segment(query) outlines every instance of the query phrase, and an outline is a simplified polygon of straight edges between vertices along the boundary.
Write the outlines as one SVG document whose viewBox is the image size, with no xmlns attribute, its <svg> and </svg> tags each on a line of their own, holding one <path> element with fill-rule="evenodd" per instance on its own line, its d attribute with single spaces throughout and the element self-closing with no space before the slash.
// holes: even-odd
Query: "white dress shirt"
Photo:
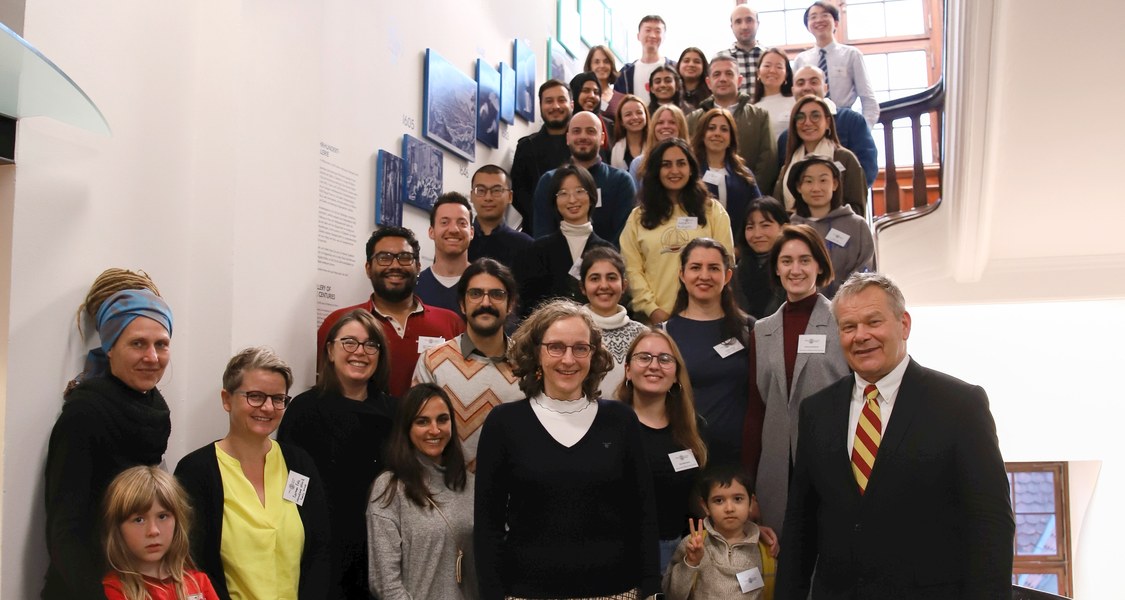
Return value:
<svg viewBox="0 0 1125 600">
<path fill-rule="evenodd" d="M 908 354 L 892 371 L 875 383 L 879 393 L 877 400 L 880 408 L 881 436 L 886 431 L 902 381 L 903 376 L 910 359 Z M 852 453 L 856 429 L 865 403 L 864 390 L 871 382 L 866 381 L 856 373 L 849 411 L 849 418 L 847 436 L 847 455 L 850 459 Z"/>
<path fill-rule="evenodd" d="M 869 127 L 874 127 L 878 120 L 879 106 L 867 77 L 863 54 L 854 47 L 833 42 L 825 46 L 828 69 L 827 77 L 829 97 L 839 106 L 851 107 L 859 97 L 862 108 L 862 113 Z M 815 46 L 798 55 L 794 60 L 794 72 L 805 66 L 818 66 L 820 48 Z"/>
</svg>

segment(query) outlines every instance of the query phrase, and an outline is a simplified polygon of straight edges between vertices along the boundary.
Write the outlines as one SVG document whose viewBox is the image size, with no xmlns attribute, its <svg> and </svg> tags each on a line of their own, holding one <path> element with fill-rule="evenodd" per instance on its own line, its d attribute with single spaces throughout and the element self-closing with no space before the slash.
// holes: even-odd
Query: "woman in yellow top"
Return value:
<svg viewBox="0 0 1125 600">
<path fill-rule="evenodd" d="M 191 453 L 179 461 L 175 473 L 191 496 L 197 516 L 192 532 L 192 554 L 201 569 L 208 575 L 221 599 L 273 598 L 291 600 L 323 599 L 336 596 L 331 583 L 327 508 L 321 480 L 310 457 L 297 447 L 278 444 L 269 437 L 278 427 L 290 399 L 288 392 L 292 384 L 292 370 L 275 354 L 267 348 L 247 348 L 230 360 L 223 375 L 222 404 L 230 419 L 228 435 Z"/>
<path fill-rule="evenodd" d="M 621 249 L 633 295 L 632 305 L 635 312 L 647 316 L 651 323 L 660 323 L 669 319 L 679 289 L 680 251 L 692 238 L 707 237 L 718 241 L 733 255 L 733 240 L 729 215 L 721 205 L 710 197 L 701 179 L 700 167 L 687 143 L 683 139 L 673 138 L 658 143 L 645 160 L 643 182 L 639 196 L 639 206 L 633 210 L 620 237 Z"/>
</svg>

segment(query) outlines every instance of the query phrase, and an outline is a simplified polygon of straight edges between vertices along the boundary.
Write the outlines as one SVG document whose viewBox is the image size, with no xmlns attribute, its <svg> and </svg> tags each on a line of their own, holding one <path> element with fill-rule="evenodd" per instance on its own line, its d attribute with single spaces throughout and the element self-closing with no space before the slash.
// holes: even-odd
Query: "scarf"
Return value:
<svg viewBox="0 0 1125 600">
<path fill-rule="evenodd" d="M 577 262 L 580 257 L 588 239 L 593 232 L 593 224 L 589 221 L 580 225 L 575 225 L 562 221 L 559 226 L 560 231 L 564 236 L 568 244 L 572 261 Z"/>
</svg>

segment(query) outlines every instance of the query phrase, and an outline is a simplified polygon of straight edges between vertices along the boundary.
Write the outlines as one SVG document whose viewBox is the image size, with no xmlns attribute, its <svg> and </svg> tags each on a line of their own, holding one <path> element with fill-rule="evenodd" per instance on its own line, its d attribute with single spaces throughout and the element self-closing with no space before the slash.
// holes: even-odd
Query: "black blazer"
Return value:
<svg viewBox="0 0 1125 600">
<path fill-rule="evenodd" d="M 224 498 L 222 480 L 216 456 L 215 444 L 211 443 L 188 454 L 177 464 L 175 475 L 189 495 L 195 516 L 191 533 L 192 555 L 199 569 L 207 574 L 221 600 L 230 600 L 220 553 Z M 322 600 L 329 597 L 334 585 L 330 575 L 329 528 L 328 510 L 320 476 L 312 460 L 307 453 L 295 446 L 278 443 L 287 467 L 309 477 L 305 501 L 297 507 L 306 533 L 300 567 L 298 600 Z"/>
<path fill-rule="evenodd" d="M 520 284 L 520 313 L 522 317 L 528 316 L 539 304 L 548 299 L 558 297 L 567 298 L 583 304 L 586 300 L 582 293 L 580 282 L 569 274 L 574 262 L 571 258 L 569 247 L 564 235 L 558 230 L 544 237 L 535 240 L 522 259 L 517 262 L 516 277 Z M 598 246 L 614 247 L 609 242 L 592 232 L 583 249 L 582 254 Z"/>
<path fill-rule="evenodd" d="M 784 525 L 775 598 L 806 600 L 812 578 L 812 597 L 819 599 L 986 599 L 1010 598 L 1014 527 L 1007 476 L 984 389 L 921 366 L 910 359 L 864 495 L 860 496 L 847 451 L 849 405 L 855 380 L 851 374 L 805 400 L 800 409 L 799 444 Z"/>
</svg>

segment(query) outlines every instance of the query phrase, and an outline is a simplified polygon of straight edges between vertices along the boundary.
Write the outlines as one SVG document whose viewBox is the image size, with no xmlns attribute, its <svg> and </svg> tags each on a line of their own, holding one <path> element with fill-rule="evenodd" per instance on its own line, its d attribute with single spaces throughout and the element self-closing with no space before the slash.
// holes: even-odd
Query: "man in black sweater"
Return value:
<svg viewBox="0 0 1125 600">
<path fill-rule="evenodd" d="M 513 205 L 522 217 L 522 231 L 531 232 L 534 215 L 533 200 L 535 188 L 542 174 L 563 165 L 571 157 L 566 142 L 566 130 L 571 114 L 570 88 L 566 84 L 554 78 L 542 84 L 538 91 L 541 113 L 545 122 L 540 130 L 519 140 L 514 155 L 511 174 L 513 198 Z"/>
</svg>

